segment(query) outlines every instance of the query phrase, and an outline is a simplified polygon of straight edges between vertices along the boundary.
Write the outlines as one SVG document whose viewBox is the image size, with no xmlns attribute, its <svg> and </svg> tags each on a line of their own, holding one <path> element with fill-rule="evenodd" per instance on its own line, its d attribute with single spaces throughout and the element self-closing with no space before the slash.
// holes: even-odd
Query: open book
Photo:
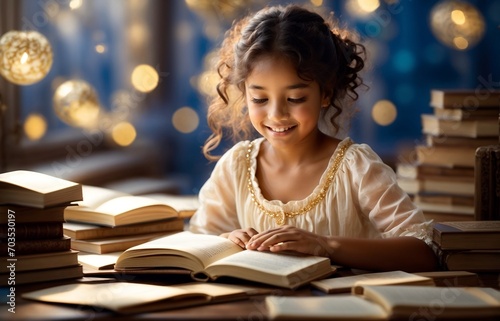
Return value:
<svg viewBox="0 0 500 321">
<path fill-rule="evenodd" d="M 359 285 L 396 285 L 394 284 L 403 285 L 435 285 L 435 284 L 432 278 L 406 272 L 402 271 L 391 271 L 387 272 L 368 273 L 350 276 L 329 278 L 312 282 L 311 285 L 326 293 L 335 293 L 350 292 L 354 289 L 359 289 Z"/>
<path fill-rule="evenodd" d="M 199 283 L 174 286 L 167 286 L 122 282 L 114 283 L 88 284 L 83 283 L 58 286 L 22 294 L 23 298 L 33 300 L 45 302 L 90 306 L 102 308 L 122 314 L 127 314 L 156 311 L 198 305 L 244 299 L 251 295 L 258 294 L 265 291 L 254 288 L 232 285 Z"/>
<path fill-rule="evenodd" d="M 108 226 L 121 226 L 131 224 L 155 221 L 179 217 L 188 217 L 192 215 L 198 207 L 197 195 L 180 195 L 152 194 L 137 196 L 105 188 L 85 185 L 83 187 L 83 201 L 78 202 L 78 206 L 67 207 L 64 214 L 67 221 L 80 222 Z"/>
<path fill-rule="evenodd" d="M 119 257 L 115 265 L 115 270 L 124 272 L 137 270 L 167 268 L 179 268 L 189 270 L 193 279 L 201 281 L 214 280 L 221 276 L 238 278 L 293 289 L 317 279 L 325 277 L 333 272 L 329 259 L 322 257 L 285 254 L 244 250 L 226 238 L 212 235 L 196 234 L 185 231 L 150 241 L 126 250 Z"/>
<path fill-rule="evenodd" d="M 82 200 L 82 187 L 80 184 L 55 177 L 46 174 L 30 171 L 20 170 L 15 171 L 0 173 L 0 204 L 11 204 L 39 208 L 44 208 L 60 204 L 67 204 L 76 201 Z"/>
<path fill-rule="evenodd" d="M 424 320 L 443 320 L 466 319 L 477 320 L 500 317 L 500 291 L 492 288 L 468 287 L 440 287 L 418 286 L 390 285 L 378 286 L 366 285 L 355 291 L 363 295 L 353 294 L 349 295 L 345 294 L 324 296 L 306 297 L 296 297 L 270 296 L 266 298 L 266 306 L 271 320 Z"/>
</svg>

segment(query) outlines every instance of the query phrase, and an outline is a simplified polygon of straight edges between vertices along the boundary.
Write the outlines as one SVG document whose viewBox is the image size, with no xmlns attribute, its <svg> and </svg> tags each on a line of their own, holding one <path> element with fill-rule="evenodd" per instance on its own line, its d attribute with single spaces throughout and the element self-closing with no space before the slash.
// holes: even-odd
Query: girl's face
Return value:
<svg viewBox="0 0 500 321">
<path fill-rule="evenodd" d="M 293 145 L 299 143 L 308 142 L 308 139 L 315 138 L 318 131 L 317 126 L 321 107 L 328 105 L 328 98 L 321 95 L 318 83 L 314 81 L 305 81 L 299 77 L 293 65 L 285 59 L 270 57 L 265 57 L 258 60 L 245 82 L 245 97 L 251 122 L 255 129 L 274 146 Z"/>
</svg>

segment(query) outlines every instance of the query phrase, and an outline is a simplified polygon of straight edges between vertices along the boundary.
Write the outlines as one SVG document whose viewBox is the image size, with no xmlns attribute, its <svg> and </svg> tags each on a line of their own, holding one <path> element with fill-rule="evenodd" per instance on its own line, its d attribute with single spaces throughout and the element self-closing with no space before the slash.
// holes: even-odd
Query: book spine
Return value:
<svg viewBox="0 0 500 321">
<path fill-rule="evenodd" d="M 500 220 L 500 145 L 492 145 L 480 147 L 476 150 L 475 163 L 475 220 Z"/>
<path fill-rule="evenodd" d="M 16 224 L 15 229 L 15 237 L 17 240 L 21 240 L 52 239 L 63 238 L 63 223 L 41 223 L 39 224 Z M 4 226 L 0 226 L 0 239 L 6 239 L 10 231 L 7 226 L 2 225 Z"/>
<path fill-rule="evenodd" d="M 62 237 L 64 238 L 52 239 L 30 240 L 22 240 L 13 242 L 13 247 L 15 255 L 34 254 L 52 252 L 67 251 L 71 249 L 71 239 L 68 237 Z M 7 240 L 1 238 L 0 243 L 0 257 L 8 257 L 8 255 L 12 250 L 9 251 L 8 246 Z"/>
</svg>

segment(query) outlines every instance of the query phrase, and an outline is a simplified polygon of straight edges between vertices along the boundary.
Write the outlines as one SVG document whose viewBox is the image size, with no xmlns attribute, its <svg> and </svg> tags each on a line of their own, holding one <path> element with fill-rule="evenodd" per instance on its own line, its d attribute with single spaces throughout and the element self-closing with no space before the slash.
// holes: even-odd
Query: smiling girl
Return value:
<svg viewBox="0 0 500 321">
<path fill-rule="evenodd" d="M 364 47 L 352 40 L 350 35 L 316 13 L 295 5 L 269 7 L 237 22 L 227 34 L 220 50 L 217 67 L 220 77 L 216 95 L 208 109 L 208 123 L 213 132 L 202 150 L 208 159 L 218 159 L 211 154 L 227 134 L 238 142 L 219 159 L 210 177 L 199 192 L 200 207 L 190 221 L 190 231 L 220 235 L 249 250 L 278 252 L 289 251 L 329 257 L 332 263 L 355 268 L 380 271 L 387 270 L 424 271 L 436 269 L 436 259 L 428 244 L 430 223 L 397 184 L 395 174 L 368 145 L 355 143 L 348 137 L 340 137 L 344 116 L 351 114 L 352 102 L 359 98 L 356 89 L 363 83 L 358 73 L 364 68 Z"/>
</svg>

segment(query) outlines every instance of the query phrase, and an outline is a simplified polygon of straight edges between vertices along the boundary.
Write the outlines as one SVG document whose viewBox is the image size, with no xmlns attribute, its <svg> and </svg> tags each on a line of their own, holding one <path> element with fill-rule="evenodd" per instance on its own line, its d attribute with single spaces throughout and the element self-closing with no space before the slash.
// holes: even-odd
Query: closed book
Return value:
<svg viewBox="0 0 500 321">
<path fill-rule="evenodd" d="M 52 239 L 26 240 L 19 240 L 11 241 L 8 239 L 0 239 L 0 256 L 9 257 L 26 254 L 31 254 L 52 252 L 63 251 L 67 251 L 71 249 L 71 238 L 63 236 L 62 238 Z"/>
<path fill-rule="evenodd" d="M 500 221 L 465 221 L 463 222 L 441 222 L 433 225 L 432 239 L 440 248 L 448 250 L 457 249 L 472 249 L 495 250 L 500 250 Z"/>
<path fill-rule="evenodd" d="M 450 168 L 457 167 L 468 167 L 473 168 L 475 165 L 475 159 L 476 147 L 456 147 L 434 146 L 417 145 L 415 148 L 417 155 L 418 164 L 441 166 Z"/>
<path fill-rule="evenodd" d="M 82 201 L 82 188 L 80 184 L 42 173 L 32 171 L 20 170 L 15 171 L 0 173 L 0 204 L 8 204 L 33 207 L 40 208 L 44 208 L 60 204 L 67 204 L 76 201 Z"/>
<path fill-rule="evenodd" d="M 498 117 L 499 111 L 498 105 L 497 107 L 485 108 L 468 109 L 464 108 L 451 108 L 447 109 L 441 108 L 434 108 L 434 115 L 441 119 L 454 120 L 458 121 L 465 120 L 478 119 L 478 120 L 495 118 Z"/>
<path fill-rule="evenodd" d="M 430 106 L 437 108 L 473 110 L 477 109 L 497 107 L 497 109 L 500 105 L 500 90 L 484 89 L 485 90 L 469 89 L 432 89 L 430 93 Z"/>
<path fill-rule="evenodd" d="M 398 163 L 396 166 L 396 172 L 399 177 L 410 178 L 426 178 L 449 177 L 454 177 L 474 179 L 474 167 L 466 166 L 444 167 L 444 166 L 425 164 L 418 164 L 414 163 L 410 164 L 406 163 Z"/>
<path fill-rule="evenodd" d="M 397 182 L 402 189 L 409 194 L 428 193 L 436 193 L 458 195 L 469 197 L 474 195 L 474 181 L 469 181 L 458 178 L 454 178 L 448 179 L 444 177 L 433 179 L 428 178 L 416 179 L 397 177 Z"/>
<path fill-rule="evenodd" d="M 500 145 L 490 145 L 477 148 L 475 156 L 475 168 L 476 172 L 475 179 L 475 220 L 500 220 Z"/>
<path fill-rule="evenodd" d="M 444 270 L 456 271 L 461 270 L 476 272 L 500 272 L 500 250 L 445 250 L 437 248 L 435 251 L 437 257 L 440 265 Z"/>
<path fill-rule="evenodd" d="M 60 280 L 75 279 L 83 277 L 83 270 L 81 265 L 76 265 L 70 266 L 48 269 L 44 269 L 27 271 L 20 271 L 15 273 L 15 279 L 8 273 L 7 274 L 1 273 L 0 276 L 0 286 L 12 286 L 24 284 L 53 281 Z"/>
<path fill-rule="evenodd" d="M 462 137 L 439 135 L 425 135 L 425 143 L 429 146 L 465 147 L 474 147 L 476 148 L 481 146 L 490 145 L 494 144 L 498 142 L 498 138 L 493 136 L 489 137 L 477 137 L 473 138 L 469 137 Z"/>
<path fill-rule="evenodd" d="M 123 251 L 131 247 L 141 244 L 159 237 L 165 236 L 170 233 L 162 232 L 160 233 L 152 233 L 137 235 L 114 237 L 100 239 L 78 240 L 71 240 L 71 248 L 75 250 L 98 254 L 108 253 L 120 251 Z"/>
<path fill-rule="evenodd" d="M 11 228 L 9 229 L 8 225 L 0 225 L 0 239 L 7 238 L 8 236 L 17 238 L 15 240 L 25 240 L 48 239 L 54 239 L 63 237 L 63 222 L 48 222 L 46 223 L 25 223 L 15 224 L 15 228 Z"/>
<path fill-rule="evenodd" d="M 498 137 L 498 121 L 496 118 L 490 119 L 463 120 L 459 121 L 440 119 L 434 115 L 426 114 L 422 114 L 421 117 L 422 129 L 422 133 L 432 135 L 437 135 L 478 138 L 479 137 Z"/>
<path fill-rule="evenodd" d="M 0 216 L 0 224 L 14 224 L 37 223 L 57 222 L 61 223 L 64 222 L 64 211 L 67 205 L 61 206 L 57 206 L 45 208 L 41 209 L 22 206 L 6 205 L 0 205 L 0 212 L 5 214 Z"/>
<path fill-rule="evenodd" d="M 162 232 L 181 231 L 184 229 L 184 218 L 174 218 L 167 220 L 150 222 L 119 226 L 111 227 L 88 224 L 72 222 L 67 222 L 63 224 L 64 234 L 70 237 L 74 240 L 78 240 L 99 239 L 112 237 L 127 236 Z"/>
<path fill-rule="evenodd" d="M 0 258 L 3 262 L 7 262 L 7 264 L 0 264 L 0 273 L 6 273 L 10 271 L 9 265 L 11 265 L 16 272 L 25 271 L 29 271 L 62 267 L 78 265 L 78 252 L 70 250 L 68 251 L 51 252 L 45 253 L 35 254 L 17 255 L 13 258 L 7 257 Z"/>
</svg>

